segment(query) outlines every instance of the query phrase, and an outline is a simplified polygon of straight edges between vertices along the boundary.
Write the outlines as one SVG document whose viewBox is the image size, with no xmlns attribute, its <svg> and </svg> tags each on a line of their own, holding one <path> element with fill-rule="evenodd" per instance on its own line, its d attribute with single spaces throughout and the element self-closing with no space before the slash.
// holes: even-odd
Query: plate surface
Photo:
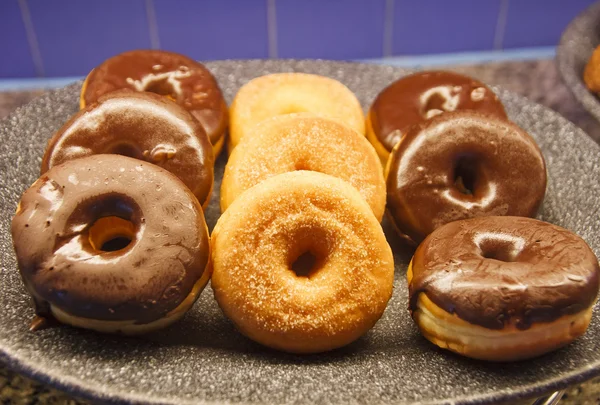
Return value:
<svg viewBox="0 0 600 405">
<path fill-rule="evenodd" d="M 209 287 L 182 321 L 165 330 L 140 338 L 123 338 L 63 327 L 32 333 L 26 331 L 33 312 L 17 271 L 9 229 L 10 221 L 20 195 L 37 177 L 42 154 L 47 140 L 77 109 L 80 83 L 48 93 L 0 122 L 0 210 L 0 255 L 0 360 L 29 375 L 84 397 L 111 402 L 292 404 L 409 403 L 484 403 L 534 396 L 584 380 L 600 373 L 600 312 L 597 305 L 588 333 L 568 347 L 531 361 L 509 364 L 491 364 L 465 359 L 437 349 L 420 336 L 408 313 L 405 273 L 411 252 L 403 248 L 385 222 L 384 227 L 395 253 L 396 275 L 394 294 L 383 317 L 368 334 L 349 346 L 327 354 L 304 356 L 288 355 L 265 349 L 241 336 L 219 310 Z M 554 112 L 511 93 L 496 89 L 505 105 L 509 116 L 536 138 L 547 160 L 550 183 L 540 218 L 573 230 L 583 237 L 598 255 L 600 251 L 598 224 L 600 217 L 600 147 L 575 126 Z M 317 73 L 340 80 L 356 93 L 365 109 L 383 87 L 406 73 L 400 69 L 382 66 L 318 61 L 226 61 L 207 64 L 219 80 L 229 102 L 239 87 L 254 77 L 273 72 L 298 71 Z M 211 229 L 219 215 L 218 192 L 225 159 L 223 154 L 217 164 L 218 180 L 206 215 Z"/>
<path fill-rule="evenodd" d="M 563 33 L 558 47 L 556 56 L 558 69 L 566 85 L 572 92 L 575 97 L 588 112 L 600 122 L 600 98 L 588 90 L 583 80 L 583 73 L 586 65 L 594 50 L 600 43 L 600 2 L 597 2 L 584 11 L 573 20 L 569 24 Z"/>
</svg>

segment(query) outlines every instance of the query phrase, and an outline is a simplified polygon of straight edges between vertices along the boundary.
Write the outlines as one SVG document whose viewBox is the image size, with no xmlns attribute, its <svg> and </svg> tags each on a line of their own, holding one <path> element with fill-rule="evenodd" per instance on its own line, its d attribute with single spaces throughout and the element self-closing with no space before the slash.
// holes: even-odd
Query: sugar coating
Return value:
<svg viewBox="0 0 600 405">
<path fill-rule="evenodd" d="M 230 109 L 230 151 L 243 138 L 254 125 L 272 116 L 300 112 L 310 112 L 337 120 L 355 130 L 361 134 L 365 134 L 365 127 L 364 116 L 359 102 L 354 94 L 342 83 L 334 79 L 314 74 L 298 73 L 279 73 L 258 77 L 245 84 L 237 93 Z"/>
<path fill-rule="evenodd" d="M 358 192 L 347 183 L 331 176 L 309 171 L 297 171 L 278 175 L 262 182 L 241 195 L 219 219 L 212 236 L 213 277 L 212 284 L 216 299 L 225 313 L 244 334 L 265 345 L 292 352 L 319 352 L 342 346 L 354 340 L 370 329 L 381 316 L 391 295 L 394 269 L 392 253 L 379 224 Z M 317 258 L 320 269 L 308 277 L 299 277 L 290 267 L 292 261 L 305 251 L 311 251 Z"/>
<path fill-rule="evenodd" d="M 299 113 L 273 117 L 258 124 L 231 154 L 226 167 L 221 190 L 221 207 L 223 212 L 244 191 L 264 180 L 282 173 L 298 170 L 311 170 L 331 175 L 346 181 L 356 188 L 371 207 L 377 219 L 381 220 L 385 207 L 386 191 L 382 168 L 376 152 L 366 138 L 355 131 L 333 120 L 316 116 L 310 113 Z"/>
</svg>

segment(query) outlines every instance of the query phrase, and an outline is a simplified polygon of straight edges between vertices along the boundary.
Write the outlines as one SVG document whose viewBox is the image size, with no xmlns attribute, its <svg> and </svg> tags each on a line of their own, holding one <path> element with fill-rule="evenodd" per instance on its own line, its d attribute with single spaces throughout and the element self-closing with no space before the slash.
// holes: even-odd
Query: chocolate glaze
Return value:
<svg viewBox="0 0 600 405">
<path fill-rule="evenodd" d="M 418 295 L 423 293 L 438 306 L 468 322 L 492 329 L 501 329 L 510 323 L 523 330 L 536 323 L 553 321 L 564 315 L 577 313 L 590 307 L 598 296 L 600 271 L 596 256 L 582 239 L 566 229 L 534 219 L 519 217 L 482 217 L 450 223 L 440 228 L 427 237 L 414 254 L 412 265 L 413 277 L 409 284 L 410 310 L 416 310 Z"/>
<path fill-rule="evenodd" d="M 387 190 L 387 209 L 397 229 L 416 244 L 439 226 L 452 221 L 480 216 L 503 215 L 534 216 L 542 203 L 546 188 L 546 171 L 544 159 L 533 138 L 513 123 L 471 111 L 463 111 L 443 114 L 410 128 L 390 156 L 386 180 Z M 470 193 L 466 193 L 458 177 L 470 185 Z"/>
<path fill-rule="evenodd" d="M 369 117 L 374 133 L 385 148 L 390 152 L 410 125 L 419 123 L 443 112 L 466 110 L 474 110 L 500 118 L 506 119 L 507 115 L 502 104 L 496 94 L 482 83 L 469 77 L 446 71 L 426 71 L 403 77 L 390 85 L 379 93 L 369 112 Z"/>
<path fill-rule="evenodd" d="M 180 105 L 189 111 L 199 120 L 209 137 L 213 145 L 223 136 L 228 124 L 228 112 L 226 103 L 216 80 L 208 70 L 200 63 L 180 54 L 156 50 L 135 50 L 126 52 L 110 58 L 94 69 L 87 77 L 82 96 L 86 106 L 98 100 L 100 96 L 115 90 L 126 88 L 133 90 L 154 92 L 172 98 Z"/>
<path fill-rule="evenodd" d="M 72 315 L 99 320 L 133 320 L 139 323 L 147 323 L 160 318 L 178 306 L 189 294 L 206 269 L 209 256 L 208 232 L 200 205 L 184 184 L 173 175 L 157 166 L 139 160 L 117 155 L 96 155 L 67 162 L 50 169 L 24 193 L 12 222 L 12 236 L 21 274 L 27 288 L 34 298 L 37 315 L 48 316 L 49 303 Z M 88 233 L 91 226 L 98 218 L 115 215 L 132 222 L 135 230 L 131 243 L 125 249 L 109 252 L 96 250 L 91 246 Z"/>
<path fill-rule="evenodd" d="M 50 140 L 42 161 L 41 170 L 42 174 L 52 167 L 72 159 L 97 154 L 115 153 L 141 159 L 160 166 L 174 174 L 188 186 L 202 204 L 211 196 L 214 174 L 214 160 L 212 146 L 201 125 L 183 108 L 163 97 L 150 93 L 139 93 L 127 90 L 120 90 L 99 98 L 97 102 L 91 104 L 72 117 Z"/>
</svg>

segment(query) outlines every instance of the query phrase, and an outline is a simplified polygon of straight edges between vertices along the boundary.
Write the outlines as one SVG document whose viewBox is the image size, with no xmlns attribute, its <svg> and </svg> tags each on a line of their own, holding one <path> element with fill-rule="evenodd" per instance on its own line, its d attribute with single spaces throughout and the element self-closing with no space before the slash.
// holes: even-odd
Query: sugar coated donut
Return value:
<svg viewBox="0 0 600 405">
<path fill-rule="evenodd" d="M 160 166 L 174 174 L 188 186 L 202 205 L 206 206 L 209 201 L 213 185 L 214 157 L 210 142 L 201 125 L 186 110 L 163 97 L 150 93 L 140 93 L 121 89 L 103 96 L 76 114 L 51 138 L 42 160 L 41 170 L 42 174 L 54 166 L 73 159 L 91 155 L 112 153 L 124 155 L 147 161 Z"/>
<path fill-rule="evenodd" d="M 98 100 L 101 96 L 113 91 L 126 88 L 137 91 L 151 92 L 167 97 L 186 109 L 199 121 L 208 135 L 214 148 L 214 156 L 218 156 L 223 146 L 228 123 L 228 109 L 220 88 L 216 80 L 204 65 L 185 56 L 175 53 L 158 50 L 135 50 L 128 51 L 108 59 L 90 72 L 86 78 L 81 91 L 80 102 L 81 109 Z"/>
<path fill-rule="evenodd" d="M 387 210 L 399 233 L 415 243 L 422 241 L 424 237 L 440 226 L 448 222 L 479 216 L 505 215 L 514 216 L 535 216 L 543 200 L 546 188 L 546 171 L 544 158 L 532 137 L 513 123 L 470 111 L 462 111 L 443 114 L 411 127 L 393 150 L 386 168 L 387 196 Z"/>
<path fill-rule="evenodd" d="M 381 228 L 368 205 L 357 191 L 345 181 L 317 172 L 297 171 L 282 174 L 265 180 L 242 194 L 219 219 L 211 237 L 213 275 L 211 284 L 217 301 L 223 311 L 244 335 L 264 345 L 287 352 L 306 353 L 322 352 L 349 344 L 369 330 L 382 315 L 392 292 L 394 268 L 392 253 Z"/>
<path fill-rule="evenodd" d="M 115 155 L 94 155 L 57 165 L 44 174 L 23 194 L 12 222 L 12 236 L 20 271 L 26 287 L 34 301 L 36 313 L 43 317 L 54 317 L 60 322 L 97 331 L 130 334 L 143 333 L 163 327 L 177 320 L 191 307 L 210 278 L 209 259 L 209 237 L 202 210 L 196 198 L 182 182 L 169 172 L 155 165 L 127 157 Z"/>
<path fill-rule="evenodd" d="M 482 83 L 472 78 L 448 71 L 425 71 L 406 76 L 401 78 L 381 91 L 371 106 L 367 118 L 367 136 L 369 140 L 375 147 L 381 159 L 385 164 L 391 151 L 408 128 L 413 125 L 445 112 L 464 110 L 474 110 L 503 119 L 507 118 L 503 105 L 494 92 Z"/>
<path fill-rule="evenodd" d="M 597 258 L 584 241 L 576 235 L 560 227 L 534 219 L 519 217 L 482 217 L 449 223 L 430 234 L 417 249 L 408 270 L 410 305 L 412 316 L 426 338 L 440 347 L 473 358 L 496 361 L 509 361 L 535 357 L 565 345 L 584 333 L 591 319 L 592 308 L 598 294 L 600 272 Z"/>
<path fill-rule="evenodd" d="M 230 109 L 231 123 L 229 142 L 229 153 L 256 124 L 273 116 L 301 112 L 310 112 L 337 120 L 361 134 L 365 134 L 365 125 L 363 112 L 359 102 L 354 94 L 343 84 L 333 79 L 313 74 L 297 73 L 280 73 L 266 75 L 252 80 L 241 88 L 236 95 Z"/>
<path fill-rule="evenodd" d="M 244 191 L 270 177 L 283 173 L 298 170 L 311 170 L 335 176 L 348 182 L 356 188 L 371 207 L 377 219 L 381 221 L 385 208 L 386 191 L 383 171 L 376 153 L 365 137 L 350 128 L 331 119 L 316 116 L 310 113 L 299 113 L 272 117 L 258 124 L 241 143 L 242 147 L 234 149 L 227 163 L 221 188 L 221 208 L 223 212 Z"/>
</svg>

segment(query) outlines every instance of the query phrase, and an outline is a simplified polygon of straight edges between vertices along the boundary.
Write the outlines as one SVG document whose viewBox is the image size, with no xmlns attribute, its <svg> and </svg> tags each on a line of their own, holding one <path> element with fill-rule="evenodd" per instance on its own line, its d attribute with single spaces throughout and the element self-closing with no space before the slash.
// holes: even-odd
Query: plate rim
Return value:
<svg viewBox="0 0 600 405">
<path fill-rule="evenodd" d="M 193 404 L 212 405 L 230 403 L 203 399 L 152 398 L 141 394 L 122 391 L 106 391 L 101 384 L 92 383 L 70 375 L 53 375 L 49 369 L 36 367 L 35 360 L 23 357 L 0 341 L 0 363 L 5 366 L 34 380 L 63 391 L 78 398 L 112 404 Z M 541 383 L 530 383 L 517 390 L 502 390 L 484 394 L 462 395 L 450 399 L 419 402 L 417 403 L 434 405 L 443 404 L 488 404 L 500 401 L 523 400 L 546 394 L 600 376 L 600 358 L 577 371 L 574 370 Z M 548 113 L 555 115 L 561 122 L 574 126 L 576 139 L 584 138 L 585 147 L 593 149 L 600 155 L 600 144 L 596 143 L 583 129 L 557 112 L 526 97 L 498 86 L 492 86 L 495 91 L 529 104 L 538 106 Z M 368 66 L 373 68 L 390 69 L 404 76 L 414 70 L 384 64 L 318 59 L 276 59 L 284 63 L 321 63 L 352 66 Z M 33 102 L 64 89 L 81 85 L 82 79 L 63 87 L 47 91 L 12 112 L 0 122 L 7 122 Z M 211 71 L 214 63 L 263 63 L 270 60 L 258 59 L 248 59 L 246 60 L 219 60 L 203 62 Z M 410 404 L 414 402 L 400 400 L 384 402 L 390 405 Z M 600 1 L 591 6 L 600 7 Z M 246 402 L 235 402 L 241 405 L 250 403 Z M 266 405 L 271 403 L 260 402 Z"/>
<path fill-rule="evenodd" d="M 569 23 L 562 33 L 556 51 L 556 62 L 559 73 L 563 81 L 571 93 L 582 107 L 592 116 L 598 121 L 600 121 L 600 99 L 590 92 L 584 83 L 580 73 L 574 71 L 573 67 L 569 62 L 576 57 L 570 42 L 570 38 L 573 34 L 575 27 L 591 13 L 595 13 L 600 15 L 600 1 L 596 1 L 581 12 L 572 20 Z"/>
</svg>

